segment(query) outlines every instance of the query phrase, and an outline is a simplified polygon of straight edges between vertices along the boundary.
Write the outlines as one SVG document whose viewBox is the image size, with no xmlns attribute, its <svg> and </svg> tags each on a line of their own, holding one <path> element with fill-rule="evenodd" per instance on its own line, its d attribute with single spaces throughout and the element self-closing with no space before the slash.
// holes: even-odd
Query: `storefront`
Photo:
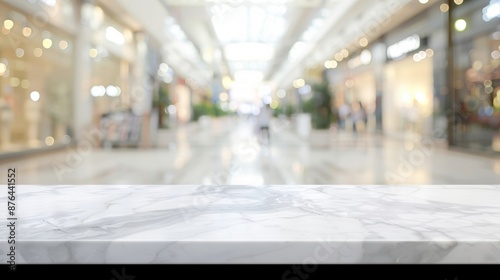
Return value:
<svg viewBox="0 0 500 280">
<path fill-rule="evenodd" d="M 381 122 L 380 106 L 379 99 L 382 80 L 380 76 L 380 68 L 385 62 L 385 45 L 380 42 L 375 42 L 370 46 L 363 49 L 352 55 L 347 64 L 348 73 L 345 82 L 345 94 L 343 104 L 336 104 L 342 106 L 348 106 L 353 113 L 357 110 L 361 110 L 362 114 L 354 114 L 365 117 L 357 120 L 356 128 L 362 131 L 374 132 L 381 126 L 376 124 Z M 354 120 L 351 117 L 351 122 Z"/>
<path fill-rule="evenodd" d="M 174 86 L 173 95 L 172 94 L 173 99 L 173 103 L 176 109 L 175 111 L 176 119 L 179 124 L 185 124 L 191 121 L 192 109 L 192 92 L 190 88 L 187 84 L 185 79 L 181 78 L 178 78 Z"/>
<path fill-rule="evenodd" d="M 0 153 L 12 153 L 32 149 L 47 148 L 69 143 L 72 136 L 72 70 L 74 50 L 74 39 L 68 32 L 47 22 L 49 14 L 55 10 L 66 10 L 59 17 L 66 16 L 67 26 L 71 26 L 73 22 L 73 1 L 60 1 L 48 4 L 38 3 L 29 5 L 22 0 L 16 3 L 40 11 L 33 16 L 16 7 L 0 3 L 0 125 Z"/>
<path fill-rule="evenodd" d="M 397 136 L 421 136 L 441 138 L 446 138 L 446 130 L 445 97 L 442 89 L 446 84 L 446 72 L 444 61 L 446 54 L 446 35 L 445 14 L 440 11 L 439 6 L 430 8 L 399 27 L 399 28 L 386 35 L 387 53 L 387 62 L 384 70 L 383 105 L 383 127 L 386 134 Z"/>
<path fill-rule="evenodd" d="M 491 151 L 500 152 L 500 17 L 500 1 L 480 0 L 466 1 L 461 5 L 454 7 L 453 17 L 454 57 L 455 102 L 458 109 L 455 112 L 454 138 L 457 145 L 479 151 Z"/>
<path fill-rule="evenodd" d="M 387 133 L 394 133 L 399 134 L 408 132 L 420 135 L 429 135 L 431 132 L 431 122 L 432 107 L 433 77 L 432 73 L 433 67 L 433 63 L 432 59 L 428 58 L 421 60 L 415 61 L 412 55 L 397 61 L 392 61 L 387 65 L 385 70 L 384 111 L 384 128 Z"/>
<path fill-rule="evenodd" d="M 111 13 L 98 6 L 92 6 L 93 21 L 91 25 L 92 29 L 92 33 L 91 44 L 88 49 L 88 55 L 91 62 L 91 86 L 90 93 L 93 98 L 93 110 L 94 122 L 98 123 L 102 115 L 114 112 L 125 110 L 131 108 L 131 81 L 129 78 L 132 73 L 132 66 L 135 53 L 134 39 L 131 30 L 122 23 L 117 20 Z"/>
<path fill-rule="evenodd" d="M 346 106 L 350 106 L 350 98 L 353 94 L 350 94 L 350 88 L 346 85 L 347 69 L 347 63 L 344 61 L 339 62 L 335 60 L 330 60 L 332 61 L 327 61 L 325 67 L 327 68 L 326 72 L 326 76 L 328 80 L 330 87 L 332 94 L 333 92 L 332 104 L 332 108 L 337 117 L 338 122 L 337 125 L 340 129 L 344 129 L 348 127 L 345 121 L 346 116 L 342 108 Z"/>
</svg>

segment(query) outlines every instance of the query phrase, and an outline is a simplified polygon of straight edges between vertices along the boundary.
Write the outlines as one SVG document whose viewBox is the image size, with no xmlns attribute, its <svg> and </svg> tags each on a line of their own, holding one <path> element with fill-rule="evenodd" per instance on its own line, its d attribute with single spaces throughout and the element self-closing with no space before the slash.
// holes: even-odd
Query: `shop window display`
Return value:
<svg viewBox="0 0 500 280">
<path fill-rule="evenodd" d="M 72 37 L 47 24 L 41 27 L 34 22 L 32 18 L 22 13 L 0 4 L 0 113 L 1 130 L 0 143 L 0 153 L 12 152 L 35 148 L 42 148 L 70 142 L 72 134 L 72 94 L 71 90 L 72 76 L 73 42 Z"/>
<path fill-rule="evenodd" d="M 91 65 L 91 81 L 90 94 L 92 98 L 92 105 L 93 125 L 100 128 L 104 136 L 102 145 L 109 146 L 116 144 L 138 144 L 141 124 L 137 116 L 133 114 L 132 110 L 134 102 L 131 87 L 133 80 L 129 77 L 134 77 L 132 66 L 132 62 L 134 58 L 134 39 L 131 31 L 120 21 L 112 11 L 96 6 L 90 5 L 86 7 L 93 15 L 90 26 L 93 30 L 92 43 L 88 48 L 87 52 Z"/>
<path fill-rule="evenodd" d="M 131 115 L 129 103 L 126 99 L 127 93 L 122 78 L 121 72 L 128 71 L 128 63 L 124 62 L 117 57 L 111 54 L 104 47 L 92 47 L 89 52 L 93 60 L 92 65 L 92 86 L 90 92 L 93 99 L 93 111 L 95 124 L 101 128 L 105 136 L 103 140 L 107 143 L 130 142 L 137 142 L 136 136 L 130 136 L 130 134 L 136 135 L 136 132 L 131 133 L 129 127 L 134 126 L 140 127 L 140 123 Z"/>
<path fill-rule="evenodd" d="M 500 152 L 500 21 L 498 17 L 485 19 L 484 13 L 489 1 L 480 1 L 473 3 L 478 6 L 474 8 L 463 7 L 469 11 L 461 14 L 460 6 L 456 8 L 459 16 L 468 23 L 468 29 L 461 34 L 456 29 L 458 40 L 455 49 L 455 92 L 457 101 L 455 134 L 458 145 L 477 150 Z"/>
<path fill-rule="evenodd" d="M 468 61 L 468 67 L 458 70 L 455 86 L 458 93 L 459 105 L 458 120 L 459 125 L 458 129 L 459 143 L 472 147 L 483 148 L 493 147 L 494 138 L 498 136 L 500 128 L 500 54 L 499 50 L 500 40 L 495 40 L 494 33 L 489 36 L 478 37 L 471 43 L 459 47 L 457 52 L 469 54 L 462 57 Z M 490 53 L 490 57 L 485 56 Z M 497 146 L 497 151 L 500 151 Z"/>
<path fill-rule="evenodd" d="M 413 55 L 399 61 L 394 61 L 386 65 L 385 72 L 385 91 L 386 98 L 384 98 L 384 128 L 387 133 L 401 135 L 401 134 L 417 136 L 432 136 L 433 90 L 433 60 L 431 56 L 421 60 L 415 60 Z"/>
</svg>

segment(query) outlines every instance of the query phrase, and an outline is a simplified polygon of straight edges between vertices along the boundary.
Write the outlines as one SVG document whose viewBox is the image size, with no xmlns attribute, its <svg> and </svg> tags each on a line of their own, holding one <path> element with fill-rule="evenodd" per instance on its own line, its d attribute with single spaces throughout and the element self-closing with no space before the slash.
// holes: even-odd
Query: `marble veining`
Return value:
<svg viewBox="0 0 500 280">
<path fill-rule="evenodd" d="M 52 186 L 22 185 L 17 187 L 17 263 L 305 263 L 500 263 L 500 186 L 493 185 L 377 186 L 332 185 L 262 186 L 154 185 L 132 186 L 120 185 Z M 0 236 L 0 261 L 7 262 L 7 233 Z M 1 208 L 6 209 L 6 191 L 0 194 Z M 3 220 L 7 221 L 7 212 L 3 211 Z"/>
</svg>

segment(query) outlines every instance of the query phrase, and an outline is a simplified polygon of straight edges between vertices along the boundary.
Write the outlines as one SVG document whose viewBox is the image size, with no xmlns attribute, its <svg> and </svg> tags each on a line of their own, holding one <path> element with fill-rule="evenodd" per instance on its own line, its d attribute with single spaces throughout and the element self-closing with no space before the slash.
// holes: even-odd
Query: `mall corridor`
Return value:
<svg viewBox="0 0 500 280">
<path fill-rule="evenodd" d="M 454 272 L 471 268 L 462 264 L 500 264 L 500 0 L 0 0 L 0 210 L 0 269 L 0 279 L 13 279 L 32 269 L 55 270 L 35 273 L 72 279 L 136 280 L 178 277 L 186 279 L 224 278 L 301 280 L 318 279 L 329 264 L 384 264 L 369 267 L 348 266 L 349 272 L 330 271 L 325 279 L 363 272 L 376 279 L 475 280 L 492 274 L 479 267 L 471 279 Z M 272 273 L 259 273 L 259 267 L 219 266 L 223 273 L 206 272 L 211 266 L 189 267 L 185 264 L 285 264 Z M 417 265 L 413 271 L 403 264 L 457 264 L 433 268 L 456 269 L 450 273 L 429 273 Z M 168 264 L 166 271 L 155 274 L 160 266 L 146 266 L 147 277 L 136 264 Z M 95 274 L 92 267 L 71 265 L 92 264 L 104 271 Z M 173 264 L 181 264 L 180 273 L 172 273 Z M 399 271 L 385 264 L 397 265 Z"/>
<path fill-rule="evenodd" d="M 430 141 L 423 145 L 413 138 L 407 140 L 368 133 L 353 134 L 352 132 L 331 130 L 330 148 L 315 148 L 295 133 L 293 123 L 287 120 L 273 119 L 271 133 L 273 138 L 269 144 L 258 140 L 253 119 L 232 117 L 213 120 L 207 125 L 192 124 L 169 130 L 159 131 L 157 148 L 139 150 L 130 148 L 114 149 L 93 148 L 89 151 L 78 152 L 78 147 L 66 148 L 59 152 L 0 165 L 0 167 L 15 166 L 19 171 L 19 182 L 23 184 L 55 185 L 60 184 L 84 185 L 89 184 L 117 185 L 122 184 L 147 185 L 181 185 L 185 184 L 222 185 L 311 185 L 324 184 L 328 185 L 347 184 L 374 185 L 399 184 L 405 185 L 428 184 L 495 184 L 500 182 L 500 159 L 451 150 L 435 140 Z"/>
</svg>

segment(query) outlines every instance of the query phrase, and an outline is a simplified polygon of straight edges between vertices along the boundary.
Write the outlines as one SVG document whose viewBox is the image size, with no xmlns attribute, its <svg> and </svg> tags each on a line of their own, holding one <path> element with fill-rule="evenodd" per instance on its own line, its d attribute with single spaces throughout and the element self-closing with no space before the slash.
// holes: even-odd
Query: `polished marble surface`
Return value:
<svg viewBox="0 0 500 280">
<path fill-rule="evenodd" d="M 17 188 L 17 225 L 18 263 L 272 263 L 500 263 L 500 185 L 403 186 L 309 185 L 292 186 L 282 185 L 238 186 L 168 185 L 121 185 L 49 186 L 21 185 Z M 0 237 L 0 261 L 5 263 L 7 251 L 6 233 Z M 6 191 L 0 193 L 0 208 L 6 209 Z M 6 213 L 1 217 L 6 222 Z"/>
</svg>

